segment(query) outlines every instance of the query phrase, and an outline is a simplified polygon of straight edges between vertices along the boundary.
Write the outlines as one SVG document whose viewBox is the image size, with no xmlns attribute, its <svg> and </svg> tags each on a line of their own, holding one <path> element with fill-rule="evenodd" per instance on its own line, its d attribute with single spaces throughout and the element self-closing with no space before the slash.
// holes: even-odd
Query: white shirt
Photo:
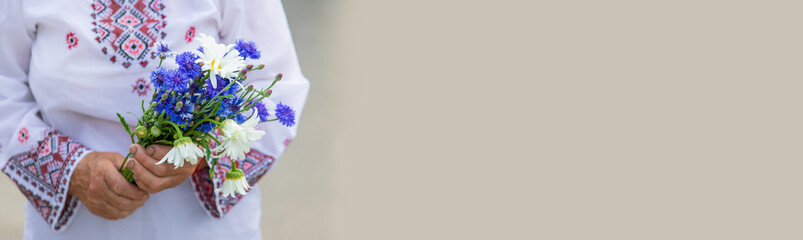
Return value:
<svg viewBox="0 0 803 240">
<path fill-rule="evenodd" d="M 260 239 L 259 222 L 261 213 L 259 191 L 255 187 L 243 198 L 225 198 L 214 192 L 222 178 L 204 179 L 203 174 L 196 174 L 179 186 L 150 196 L 145 205 L 126 218 L 115 221 L 104 220 L 87 211 L 79 201 L 66 194 L 72 170 L 85 154 L 94 151 L 106 151 L 126 154 L 131 141 L 114 114 L 126 115 L 129 125 L 135 125 L 135 118 L 126 112 L 141 115 L 140 101 L 149 101 L 153 90 L 148 77 L 160 60 L 153 53 L 157 42 L 166 42 L 176 53 L 198 48 L 193 38 L 197 32 L 219 37 L 219 42 L 230 44 L 239 38 L 256 42 L 262 53 L 262 59 L 248 63 L 266 63 L 266 70 L 249 73 L 246 83 L 265 88 L 277 73 L 282 73 L 284 77 L 273 89 L 273 95 L 264 103 L 272 111 L 278 101 L 294 108 L 298 120 L 310 85 L 301 72 L 281 2 L 277 0 L 254 1 L 238 0 L 225 1 L 209 0 L 112 0 L 78 1 L 8 0 L 0 2 L 0 113 L 0 167 L 20 188 L 29 201 L 26 205 L 25 239 L 230 239 Z M 296 134 L 296 126 L 288 128 L 276 123 L 267 123 L 260 126 L 267 134 L 255 144 L 245 163 L 251 167 L 244 172 L 252 186 L 270 168 Z M 224 172 L 228 166 L 224 161 L 216 172 Z M 170 58 L 164 61 L 167 67 L 173 66 Z"/>
</svg>

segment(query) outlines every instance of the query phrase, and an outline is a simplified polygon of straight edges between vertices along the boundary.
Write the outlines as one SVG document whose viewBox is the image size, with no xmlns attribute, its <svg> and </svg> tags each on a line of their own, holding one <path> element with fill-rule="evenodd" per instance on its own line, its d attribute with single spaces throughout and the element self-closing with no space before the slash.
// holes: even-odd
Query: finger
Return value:
<svg viewBox="0 0 803 240">
<path fill-rule="evenodd" d="M 156 176 L 146 170 L 144 170 L 140 163 L 135 160 L 131 160 L 128 166 L 132 171 L 134 173 L 134 177 L 138 184 L 139 188 L 151 194 L 157 193 L 163 190 L 170 188 L 175 187 L 182 183 L 192 172 L 186 174 L 162 177 Z"/>
<path fill-rule="evenodd" d="M 146 151 L 148 155 L 155 159 L 161 159 L 174 147 L 165 145 L 153 144 L 155 145 L 150 145 Z"/>
<path fill-rule="evenodd" d="M 149 193 L 153 194 L 158 192 L 162 190 L 162 180 L 160 177 L 156 176 L 150 171 L 142 166 L 142 165 L 138 160 L 134 159 L 130 159 L 127 164 L 128 168 L 132 171 L 134 178 L 139 188 Z"/>
<path fill-rule="evenodd" d="M 132 144 L 129 149 L 134 157 L 138 162 L 142 166 L 148 171 L 150 171 L 153 175 L 158 176 L 166 176 L 173 173 L 171 173 L 172 165 L 163 163 L 158 165 L 156 163 L 162 159 L 157 159 L 148 154 L 148 150 L 143 148 L 140 144 Z M 154 149 L 150 152 L 152 153 L 156 152 L 157 147 L 149 146 L 148 149 Z"/>
<path fill-rule="evenodd" d="M 102 184 L 105 186 L 101 188 L 100 194 L 103 202 L 104 203 L 100 205 L 107 205 L 112 209 L 107 212 L 116 213 L 125 210 L 129 209 L 135 206 L 132 200 L 113 193 L 111 189 L 107 184 Z"/>
<path fill-rule="evenodd" d="M 146 197 L 145 199 L 137 200 L 132 200 L 122 196 L 121 196 L 108 191 L 104 193 L 102 198 L 105 204 L 109 206 L 115 212 L 132 212 L 143 205 L 144 205 Z M 127 213 L 123 215 L 128 215 Z"/>
<path fill-rule="evenodd" d="M 109 205 L 104 201 L 104 202 L 98 204 L 92 205 L 86 205 L 87 209 L 93 214 L 102 218 L 109 220 L 114 220 L 119 219 L 118 214 L 115 213 L 119 212 L 113 208 L 113 207 Z"/>
<path fill-rule="evenodd" d="M 119 169 L 124 162 L 124 158 L 125 159 L 121 154 L 115 152 L 113 153 L 107 153 L 110 155 L 107 155 L 107 159 L 111 160 L 111 161 L 113 165 L 116 169 Z"/>
<path fill-rule="evenodd" d="M 156 174 L 156 175 L 161 177 L 172 176 L 186 175 L 186 172 L 191 170 L 194 171 L 196 165 L 184 163 L 181 167 L 177 168 L 173 165 L 165 164 L 155 165 L 160 167 L 158 171 L 164 171 Z M 153 159 L 158 162 L 174 147 L 155 144 L 150 146 L 146 149 L 146 153 Z"/>
<path fill-rule="evenodd" d="M 106 201 L 104 196 L 102 196 L 104 191 L 104 187 L 99 187 L 103 184 L 95 184 L 92 191 L 93 196 L 86 199 L 82 199 L 83 203 L 89 211 L 95 215 L 106 219 L 113 220 L 117 219 L 116 214 L 117 210 Z"/>
<path fill-rule="evenodd" d="M 129 182 L 120 174 L 115 170 L 113 171 L 105 171 L 104 178 L 107 187 L 110 191 L 116 195 L 127 198 L 131 200 L 141 200 L 146 199 L 148 194 L 135 186 L 135 185 Z"/>
<path fill-rule="evenodd" d="M 180 175 L 178 176 L 172 176 L 167 178 L 165 186 L 167 186 L 164 188 L 171 188 L 175 187 L 179 185 L 187 179 L 187 176 Z"/>
</svg>

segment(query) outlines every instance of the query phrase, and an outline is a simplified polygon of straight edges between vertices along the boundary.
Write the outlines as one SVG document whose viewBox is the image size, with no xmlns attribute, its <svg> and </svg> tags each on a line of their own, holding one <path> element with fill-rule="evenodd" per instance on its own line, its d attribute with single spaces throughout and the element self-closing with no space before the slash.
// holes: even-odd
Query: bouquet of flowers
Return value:
<svg viewBox="0 0 803 240">
<path fill-rule="evenodd" d="M 156 164 L 171 163 L 177 168 L 183 166 L 187 162 L 197 165 L 199 158 L 210 159 L 210 177 L 214 177 L 216 164 L 219 158 L 224 156 L 231 159 L 232 167 L 226 174 L 222 189 L 223 196 L 232 196 L 236 193 L 245 194 L 250 187 L 244 177 L 243 171 L 237 168 L 237 160 L 242 160 L 251 148 L 253 142 L 258 140 L 266 133 L 255 128 L 258 123 L 276 121 L 288 127 L 295 125 L 295 113 L 291 107 L 278 102 L 274 110 L 275 117 L 271 119 L 268 111 L 262 100 L 270 96 L 272 92 L 271 88 L 282 78 L 282 74 L 277 74 L 271 85 L 263 89 L 257 89 L 252 86 L 244 87 L 242 83 L 250 71 L 262 70 L 266 65 L 246 64 L 245 59 L 260 59 L 260 52 L 253 42 L 247 42 L 241 39 L 230 45 L 219 44 L 211 37 L 199 33 L 197 39 L 201 46 L 196 50 L 184 52 L 174 56 L 178 69 L 166 69 L 161 66 L 165 59 L 174 55 L 166 44 L 160 43 L 156 50 L 161 60 L 158 67 L 151 72 L 150 79 L 155 88 L 152 99 L 146 110 L 145 101 L 142 102 L 143 115 L 137 118 L 137 125 L 132 132 L 124 118 L 118 113 L 117 115 L 132 141 L 146 147 L 153 144 L 169 145 L 174 147 Z M 133 173 L 126 167 L 119 169 L 128 181 L 134 182 Z"/>
</svg>

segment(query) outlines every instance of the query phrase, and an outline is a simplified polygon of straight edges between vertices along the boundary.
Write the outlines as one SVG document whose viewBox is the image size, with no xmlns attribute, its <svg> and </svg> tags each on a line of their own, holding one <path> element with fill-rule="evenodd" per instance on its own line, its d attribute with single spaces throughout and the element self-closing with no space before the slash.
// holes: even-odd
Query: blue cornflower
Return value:
<svg viewBox="0 0 803 240">
<path fill-rule="evenodd" d="M 242 114 L 238 114 L 234 119 L 238 124 L 243 124 L 247 119 L 248 121 L 248 117 L 246 117 L 246 116 Z"/>
<path fill-rule="evenodd" d="M 219 76 L 214 76 L 215 81 L 217 81 L 217 86 L 216 88 L 212 86 L 211 81 L 213 81 L 212 77 L 206 80 L 205 84 L 206 88 L 205 90 L 206 94 L 205 96 L 207 99 L 211 99 L 220 93 L 220 92 L 231 82 L 226 79 L 222 78 Z M 223 93 L 220 95 L 224 95 L 227 93 Z M 231 87 L 235 87 L 237 86 L 233 86 Z M 229 92 L 228 89 L 227 92 Z"/>
<path fill-rule="evenodd" d="M 261 102 L 256 102 L 254 105 L 254 107 L 260 120 L 260 122 L 264 122 L 268 120 L 269 114 L 269 113 L 264 104 L 260 101 Z"/>
<path fill-rule="evenodd" d="M 205 85 L 206 85 L 204 98 L 211 100 L 214 96 L 215 97 L 219 92 L 221 96 L 232 94 L 230 95 L 236 95 L 238 90 L 240 89 L 240 84 L 235 83 L 224 92 L 220 92 L 227 86 L 233 82 L 230 79 L 222 78 L 219 76 L 215 76 L 217 80 L 217 88 L 211 87 L 211 77 L 206 81 Z"/>
<path fill-rule="evenodd" d="M 197 131 L 204 132 L 210 132 L 215 126 L 215 124 L 211 122 L 202 122 L 196 129 Z"/>
<path fill-rule="evenodd" d="M 151 74 L 150 79 L 156 89 L 162 89 L 163 91 L 165 81 L 167 77 L 168 71 L 161 67 L 157 67 Z"/>
<path fill-rule="evenodd" d="M 260 51 L 257 49 L 256 44 L 252 41 L 246 42 L 242 39 L 238 39 L 235 44 L 234 49 L 238 50 L 240 54 L 238 55 L 243 57 L 246 59 L 250 58 L 253 59 L 258 59 L 262 56 L 261 55 Z"/>
<path fill-rule="evenodd" d="M 281 123 L 282 124 L 288 127 L 294 126 L 295 122 L 295 114 L 294 110 L 290 107 L 279 102 L 276 107 L 275 114 L 278 119 Z"/>
<path fill-rule="evenodd" d="M 165 89 L 173 90 L 174 91 L 181 92 L 186 91 L 188 87 L 189 79 L 178 70 L 169 70 L 167 74 L 166 73 L 166 78 L 164 83 Z"/>
<path fill-rule="evenodd" d="M 157 113 L 160 113 L 173 104 L 170 96 L 168 95 L 170 94 L 163 93 L 156 96 L 156 97 L 152 99 L 152 102 L 156 104 L 154 108 Z"/>
<path fill-rule="evenodd" d="M 170 50 L 167 44 L 163 42 L 159 42 L 157 48 L 156 54 L 161 57 L 165 57 L 169 55 L 170 51 Z"/>
<path fill-rule="evenodd" d="M 217 115 L 223 118 L 232 118 L 235 113 L 241 109 L 240 104 L 244 101 L 241 99 L 236 97 L 234 98 L 228 98 L 221 100 L 221 104 L 219 109 Z"/>
<path fill-rule="evenodd" d="M 195 79 L 201 76 L 201 67 L 195 61 L 200 57 L 191 52 L 184 52 L 176 56 L 175 61 L 179 66 L 178 71 L 185 76 L 190 79 Z"/>
<path fill-rule="evenodd" d="M 200 87 L 197 83 L 191 82 L 189 88 L 189 93 L 194 95 L 200 91 Z"/>
<path fill-rule="evenodd" d="M 187 124 L 192 119 L 195 108 L 194 103 L 190 97 L 185 97 L 178 101 L 169 107 L 165 108 L 166 114 L 169 117 L 170 121 L 175 123 L 179 125 Z M 177 104 L 181 102 L 181 105 Z"/>
</svg>

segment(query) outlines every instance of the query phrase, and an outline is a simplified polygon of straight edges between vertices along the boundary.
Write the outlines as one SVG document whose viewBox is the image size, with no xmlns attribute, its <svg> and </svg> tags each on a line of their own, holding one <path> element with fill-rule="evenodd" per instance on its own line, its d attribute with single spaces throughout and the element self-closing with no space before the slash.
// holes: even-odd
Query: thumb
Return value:
<svg viewBox="0 0 803 240">
<path fill-rule="evenodd" d="M 115 167 L 119 169 L 123 164 L 125 162 L 125 158 L 124 156 L 116 152 L 112 154 L 109 154 L 109 158 Z"/>
</svg>

